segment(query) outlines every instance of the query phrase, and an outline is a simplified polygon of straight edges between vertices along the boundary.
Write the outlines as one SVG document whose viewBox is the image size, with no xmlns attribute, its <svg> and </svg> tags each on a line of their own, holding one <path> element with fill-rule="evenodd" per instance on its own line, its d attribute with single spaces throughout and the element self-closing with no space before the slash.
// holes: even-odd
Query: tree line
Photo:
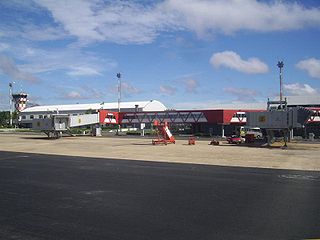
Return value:
<svg viewBox="0 0 320 240">
<path fill-rule="evenodd" d="M 10 112 L 8 111 L 0 111 L 0 127 L 11 127 L 10 124 Z M 17 118 L 17 113 L 15 112 L 14 111 L 12 115 L 13 121 L 14 123 Z"/>
</svg>

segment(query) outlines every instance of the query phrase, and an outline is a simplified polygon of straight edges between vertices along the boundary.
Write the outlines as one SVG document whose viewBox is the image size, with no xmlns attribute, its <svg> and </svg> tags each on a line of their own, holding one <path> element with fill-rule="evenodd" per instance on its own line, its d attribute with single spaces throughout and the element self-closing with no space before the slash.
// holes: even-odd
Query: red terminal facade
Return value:
<svg viewBox="0 0 320 240">
<path fill-rule="evenodd" d="M 232 125 L 236 125 L 241 126 L 246 124 L 246 119 L 245 112 L 260 112 L 266 110 L 184 110 L 172 111 L 150 112 L 113 112 L 106 110 L 99 110 L 100 114 L 100 123 L 103 124 L 114 123 L 127 124 L 131 124 L 152 123 L 155 119 L 161 122 L 176 123 L 208 123 L 215 124 Z M 313 113 L 310 117 L 307 123 L 320 123 L 320 108 L 307 108 L 313 111 Z M 111 120 L 115 118 L 115 121 Z"/>
<path fill-rule="evenodd" d="M 246 124 L 246 112 L 253 112 L 266 111 L 264 110 L 246 110 L 242 109 L 234 110 L 228 110 L 218 109 L 216 110 L 174 110 L 154 112 L 112 112 L 105 110 L 100 110 L 100 124 L 120 123 L 123 126 L 134 126 L 139 127 L 139 125 L 143 123 L 147 126 L 155 121 L 159 121 L 160 123 L 167 122 L 171 125 L 180 124 L 187 124 L 191 126 L 193 133 L 198 132 L 210 133 L 210 135 L 230 135 L 242 126 Z M 313 113 L 308 121 L 308 127 L 315 131 L 319 131 L 320 117 L 320 108 L 307 108 L 313 111 Z"/>
</svg>

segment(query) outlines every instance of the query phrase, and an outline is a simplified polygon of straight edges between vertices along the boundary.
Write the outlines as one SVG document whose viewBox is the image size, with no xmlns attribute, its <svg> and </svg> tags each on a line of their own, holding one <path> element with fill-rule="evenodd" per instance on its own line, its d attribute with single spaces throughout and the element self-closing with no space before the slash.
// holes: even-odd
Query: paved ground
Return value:
<svg viewBox="0 0 320 240">
<path fill-rule="evenodd" d="M 150 239 L 154 240 L 235 239 L 305 239 L 320 238 L 320 172 L 246 168 L 223 167 L 187 164 L 174 164 L 154 162 L 114 160 L 21 153 L 0 152 L 0 239 L 46 240 L 55 239 L 106 239 L 137 240 Z"/>
<path fill-rule="evenodd" d="M 190 163 L 226 166 L 238 166 L 264 168 L 287 169 L 303 170 L 320 171 L 320 143 L 309 144 L 305 143 L 291 143 L 287 149 L 275 148 L 259 148 L 243 146 L 236 146 L 223 143 L 219 146 L 208 146 L 209 140 L 201 141 L 197 141 L 195 146 L 189 146 L 186 140 L 177 140 L 176 145 L 160 146 L 152 146 L 151 139 L 116 137 L 110 138 L 100 137 L 67 137 L 56 140 L 48 140 L 45 135 L 4 134 L 0 134 L 0 151 L 6 151 L 36 153 L 105 158 L 130 159 L 152 161 Z"/>
</svg>

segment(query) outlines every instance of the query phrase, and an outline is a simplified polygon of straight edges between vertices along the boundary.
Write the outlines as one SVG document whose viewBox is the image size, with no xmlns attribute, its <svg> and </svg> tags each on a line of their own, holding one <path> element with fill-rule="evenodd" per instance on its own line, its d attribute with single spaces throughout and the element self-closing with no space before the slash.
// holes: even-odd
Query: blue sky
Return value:
<svg viewBox="0 0 320 240">
<path fill-rule="evenodd" d="M 116 85 L 117 85 L 116 73 L 122 72 L 123 101 L 132 101 L 156 99 L 162 102 L 169 108 L 208 108 L 227 103 L 246 103 L 265 102 L 267 98 L 277 96 L 279 87 L 277 60 L 283 60 L 285 64 L 284 73 L 284 90 L 286 95 L 320 95 L 320 2 L 315 0 L 291 1 L 217 0 L 171 0 L 143 1 L 71 0 L 67 1 L 39 0 L 0 0 L 0 110 L 8 109 L 8 82 L 14 82 L 15 91 L 23 90 L 29 94 L 30 102 L 41 104 L 59 104 L 109 102 L 117 101 Z"/>
</svg>

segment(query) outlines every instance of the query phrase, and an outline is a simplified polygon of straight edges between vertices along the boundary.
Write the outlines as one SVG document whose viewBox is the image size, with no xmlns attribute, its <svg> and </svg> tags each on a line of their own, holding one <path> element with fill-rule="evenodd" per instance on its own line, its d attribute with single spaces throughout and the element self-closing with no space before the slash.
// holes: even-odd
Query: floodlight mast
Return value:
<svg viewBox="0 0 320 240">
<path fill-rule="evenodd" d="M 118 122 L 119 120 L 120 113 L 121 109 L 120 107 L 121 99 L 121 73 L 117 73 L 118 83 Z M 120 123 L 118 123 L 118 135 L 121 129 Z"/>
<path fill-rule="evenodd" d="M 120 114 L 120 109 L 121 95 L 121 73 L 117 73 L 118 83 L 118 111 Z"/>
<path fill-rule="evenodd" d="M 12 93 L 13 83 L 10 82 L 9 85 L 9 106 L 10 110 L 9 108 L 10 114 L 10 121 L 9 123 L 11 127 L 13 123 L 12 112 L 13 114 L 12 107 L 12 101 L 13 103 L 12 98 Z"/>
<path fill-rule="evenodd" d="M 283 102 L 283 91 L 282 93 L 283 88 L 282 85 L 283 85 L 282 81 L 283 83 L 282 69 L 284 66 L 284 65 L 283 61 L 278 61 L 277 67 L 278 65 L 279 69 L 280 73 L 279 71 L 280 85 L 280 108 L 283 109 L 282 100 Z"/>
</svg>

